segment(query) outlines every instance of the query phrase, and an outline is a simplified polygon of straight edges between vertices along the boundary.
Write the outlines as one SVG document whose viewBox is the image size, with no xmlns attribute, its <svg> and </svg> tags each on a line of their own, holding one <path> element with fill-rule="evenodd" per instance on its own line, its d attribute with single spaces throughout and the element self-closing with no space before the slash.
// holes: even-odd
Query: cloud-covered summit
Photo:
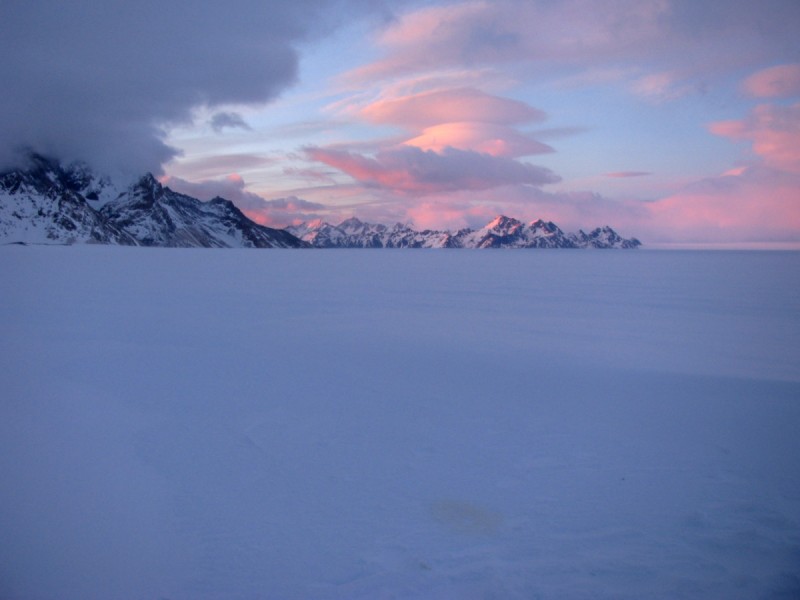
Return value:
<svg viewBox="0 0 800 600">
<path fill-rule="evenodd" d="M 298 43 L 324 35 L 337 21 L 368 3 L 358 0 L 232 0 L 222 3 L 92 0 L 68 3 L 52 0 L 29 2 L 7 2 L 0 4 L 0 37 L 5 51 L 0 66 L 0 169 L 18 164 L 24 151 L 31 149 L 66 161 L 83 160 L 103 170 L 139 173 L 146 171 L 160 172 L 162 164 L 178 152 L 165 142 L 165 127 L 190 120 L 196 107 L 220 107 L 231 104 L 260 104 L 275 97 L 298 77 Z"/>
</svg>

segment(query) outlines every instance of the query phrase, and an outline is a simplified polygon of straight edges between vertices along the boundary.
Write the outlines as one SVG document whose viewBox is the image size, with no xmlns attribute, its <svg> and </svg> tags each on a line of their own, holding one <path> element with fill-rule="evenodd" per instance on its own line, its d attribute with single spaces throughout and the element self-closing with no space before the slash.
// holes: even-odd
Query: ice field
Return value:
<svg viewBox="0 0 800 600">
<path fill-rule="evenodd" d="M 800 252 L 745 251 L 189 250 L 106 247 L 0 247 L 0 390 L 0 598 L 14 600 L 150 599 L 154 600 L 416 598 L 485 599 L 799 598 L 800 594 Z"/>
</svg>

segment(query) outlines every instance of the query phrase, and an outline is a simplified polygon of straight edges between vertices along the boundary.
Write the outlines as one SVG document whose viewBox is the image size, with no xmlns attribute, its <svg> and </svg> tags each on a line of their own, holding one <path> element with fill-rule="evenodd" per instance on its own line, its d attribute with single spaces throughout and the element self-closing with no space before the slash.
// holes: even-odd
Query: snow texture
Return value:
<svg viewBox="0 0 800 600">
<path fill-rule="evenodd" d="M 18 600 L 153 599 L 537 598 L 541 599 L 798 598 L 800 586 L 800 253 L 784 252 L 403 252 L 170 249 L 83 245 L 0 247 L 0 322 L 2 410 L 0 426 L 0 597 Z"/>
</svg>

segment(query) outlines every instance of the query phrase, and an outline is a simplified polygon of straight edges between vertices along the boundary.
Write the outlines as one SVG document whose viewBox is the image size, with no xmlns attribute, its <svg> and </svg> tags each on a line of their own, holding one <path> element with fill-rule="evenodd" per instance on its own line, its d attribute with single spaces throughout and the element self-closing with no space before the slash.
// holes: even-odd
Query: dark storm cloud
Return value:
<svg viewBox="0 0 800 600">
<path fill-rule="evenodd" d="M 168 2 L 152 0 L 88 0 L 81 2 L 8 0 L 0 4 L 0 37 L 3 41 L 3 56 L 0 62 L 0 166 L 10 166 L 19 160 L 21 150 L 30 149 L 65 160 L 84 159 L 98 168 L 136 173 L 148 170 L 160 172 L 160 165 L 177 153 L 164 142 L 164 127 L 189 120 L 193 107 L 266 102 L 297 79 L 299 43 L 320 36 L 360 5 L 360 0 L 230 0 L 224 3 Z"/>
</svg>

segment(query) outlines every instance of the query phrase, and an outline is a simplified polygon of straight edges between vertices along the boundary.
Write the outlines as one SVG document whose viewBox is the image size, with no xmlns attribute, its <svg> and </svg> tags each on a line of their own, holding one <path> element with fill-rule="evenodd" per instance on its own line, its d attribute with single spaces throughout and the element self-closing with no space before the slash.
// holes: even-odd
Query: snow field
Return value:
<svg viewBox="0 0 800 600">
<path fill-rule="evenodd" d="M 0 598 L 149 598 L 157 599 L 272 598 L 793 598 L 800 590 L 800 252 L 698 252 L 190 250 L 102 247 L 13 247 L 0 247 L 3 417 L 0 428 Z"/>
</svg>

